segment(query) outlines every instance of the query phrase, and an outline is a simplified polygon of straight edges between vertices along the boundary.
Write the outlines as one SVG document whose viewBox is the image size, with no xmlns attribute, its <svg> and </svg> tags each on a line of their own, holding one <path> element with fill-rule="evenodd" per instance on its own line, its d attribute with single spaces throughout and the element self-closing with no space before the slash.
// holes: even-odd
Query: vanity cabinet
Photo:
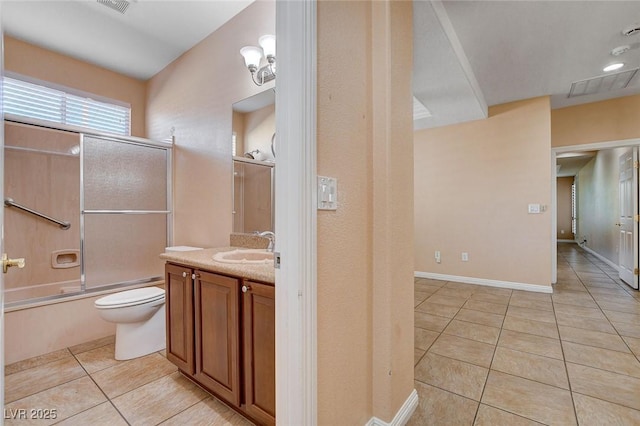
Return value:
<svg viewBox="0 0 640 426">
<path fill-rule="evenodd" d="M 166 263 L 167 356 L 183 373 L 211 392 L 229 403 L 259 424 L 275 425 L 275 290 L 273 285 L 174 264 Z"/>
<path fill-rule="evenodd" d="M 266 424 L 275 424 L 275 287 L 251 281 L 245 281 L 242 288 L 243 297 L 244 374 L 246 411 L 254 418 Z"/>
</svg>

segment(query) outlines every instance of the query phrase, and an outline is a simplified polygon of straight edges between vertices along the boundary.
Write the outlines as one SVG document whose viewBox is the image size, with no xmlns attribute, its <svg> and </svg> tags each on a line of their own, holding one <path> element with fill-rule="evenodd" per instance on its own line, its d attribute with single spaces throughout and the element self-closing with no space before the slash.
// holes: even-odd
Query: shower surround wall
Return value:
<svg viewBox="0 0 640 426">
<path fill-rule="evenodd" d="M 73 149 L 79 150 L 79 134 L 13 123 L 5 123 L 5 198 L 12 198 L 16 202 L 71 224 L 70 229 L 64 230 L 55 224 L 14 208 L 5 208 L 5 247 L 12 257 L 27 258 L 28 266 L 23 269 L 11 268 L 5 276 L 5 303 L 80 290 L 80 206 L 79 202 L 80 184 L 79 180 L 80 162 L 78 152 Z"/>
</svg>

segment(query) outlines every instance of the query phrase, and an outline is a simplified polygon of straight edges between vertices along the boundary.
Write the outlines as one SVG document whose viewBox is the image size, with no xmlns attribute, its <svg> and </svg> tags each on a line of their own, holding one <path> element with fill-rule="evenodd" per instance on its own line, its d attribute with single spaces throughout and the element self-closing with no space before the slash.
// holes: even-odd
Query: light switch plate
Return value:
<svg viewBox="0 0 640 426">
<path fill-rule="evenodd" d="M 317 176 L 317 181 L 318 187 L 317 191 L 318 203 L 318 210 L 337 210 L 337 179 L 329 177 L 321 176 Z"/>
<path fill-rule="evenodd" d="M 531 214 L 537 214 L 541 213 L 541 205 L 539 204 L 529 204 L 528 207 L 528 213 Z"/>
</svg>

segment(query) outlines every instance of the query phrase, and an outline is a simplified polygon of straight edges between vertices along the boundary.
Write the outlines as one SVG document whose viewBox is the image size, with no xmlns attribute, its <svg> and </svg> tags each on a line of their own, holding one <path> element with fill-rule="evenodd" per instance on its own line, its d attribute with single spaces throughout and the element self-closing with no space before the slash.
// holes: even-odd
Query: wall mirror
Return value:
<svg viewBox="0 0 640 426">
<path fill-rule="evenodd" d="M 252 233 L 258 231 L 274 231 L 274 173 L 276 153 L 275 118 L 275 89 L 270 89 L 233 104 L 232 135 L 233 177 L 233 232 L 240 233 Z"/>
</svg>

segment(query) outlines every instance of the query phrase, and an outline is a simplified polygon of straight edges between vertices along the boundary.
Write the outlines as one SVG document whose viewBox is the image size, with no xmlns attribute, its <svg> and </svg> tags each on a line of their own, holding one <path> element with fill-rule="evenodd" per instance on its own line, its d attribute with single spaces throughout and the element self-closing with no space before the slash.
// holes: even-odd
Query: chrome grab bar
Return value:
<svg viewBox="0 0 640 426">
<path fill-rule="evenodd" d="M 11 198 L 5 198 L 4 202 L 5 206 L 10 207 L 14 207 L 34 215 L 40 217 L 57 224 L 63 229 L 66 230 L 70 228 L 71 224 L 68 222 L 58 220 L 29 208 L 24 206 L 17 203 Z"/>
</svg>

